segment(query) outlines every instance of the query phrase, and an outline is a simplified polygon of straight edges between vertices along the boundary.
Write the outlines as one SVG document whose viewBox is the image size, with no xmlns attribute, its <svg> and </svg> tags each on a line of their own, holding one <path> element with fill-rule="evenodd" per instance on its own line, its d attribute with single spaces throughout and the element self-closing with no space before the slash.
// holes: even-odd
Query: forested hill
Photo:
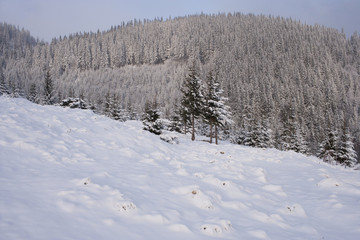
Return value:
<svg viewBox="0 0 360 240">
<path fill-rule="evenodd" d="M 80 96 L 96 107 L 100 113 L 103 109 L 106 96 L 114 96 L 120 103 L 121 107 L 142 110 L 146 101 L 155 99 L 159 102 L 165 117 L 171 116 L 181 98 L 180 88 L 187 73 L 190 61 L 196 60 L 199 76 L 204 79 L 210 70 L 215 71 L 231 107 L 235 123 L 231 129 L 233 141 L 243 143 L 245 138 L 262 131 L 270 132 L 273 140 L 268 144 L 284 150 L 290 144 L 306 144 L 312 154 L 317 153 L 321 144 L 330 133 L 336 133 L 340 138 L 348 130 L 355 141 L 355 145 L 359 153 L 360 73 L 360 39 L 357 33 L 348 38 L 337 30 L 320 26 L 306 25 L 294 20 L 274 17 L 238 14 L 198 15 L 165 20 L 160 19 L 139 21 L 135 20 L 112 28 L 108 31 L 93 33 L 80 33 L 56 39 L 49 43 L 28 44 L 28 34 L 16 34 L 19 30 L 8 24 L 0 24 L 1 71 L 10 92 L 19 92 L 28 98 L 31 94 L 33 101 L 43 94 L 44 72 L 48 69 L 55 88 L 56 96 L 55 102 L 70 96 Z M 20 38 L 12 42 L 22 43 L 9 48 L 8 40 L 13 39 L 9 35 Z"/>
</svg>

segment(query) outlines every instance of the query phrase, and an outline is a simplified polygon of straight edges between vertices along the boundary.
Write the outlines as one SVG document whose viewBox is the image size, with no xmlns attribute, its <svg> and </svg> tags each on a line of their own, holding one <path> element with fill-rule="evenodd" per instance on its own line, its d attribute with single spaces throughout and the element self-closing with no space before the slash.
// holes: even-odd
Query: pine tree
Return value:
<svg viewBox="0 0 360 240">
<path fill-rule="evenodd" d="M 179 108 L 179 114 L 180 120 L 181 120 L 184 127 L 184 134 L 186 135 L 187 133 L 189 124 L 191 124 L 191 120 L 190 116 L 191 116 L 189 111 L 187 107 L 186 106 L 187 103 L 185 102 L 186 100 L 184 97 L 181 102 L 181 104 Z"/>
<path fill-rule="evenodd" d="M 51 105 L 55 103 L 55 93 L 52 79 L 50 73 L 50 69 L 48 68 L 45 75 L 44 84 L 44 90 L 43 88 L 44 93 L 43 100 L 43 104 L 47 105 Z"/>
<path fill-rule="evenodd" d="M 203 98 L 201 91 L 201 81 L 195 69 L 195 63 L 193 63 L 193 66 L 189 68 L 189 74 L 185 79 L 184 84 L 182 89 L 183 97 L 181 102 L 183 113 L 186 119 L 189 115 L 192 126 L 192 141 L 196 140 L 195 139 L 195 120 L 201 115 L 204 103 Z"/>
<path fill-rule="evenodd" d="M 36 84 L 34 83 L 33 82 L 30 86 L 29 94 L 28 96 L 28 100 L 35 103 L 38 103 L 38 95 L 36 87 Z"/>
<path fill-rule="evenodd" d="M 9 94 L 9 91 L 7 86 L 5 82 L 5 78 L 3 73 L 1 68 L 0 71 L 0 96 L 4 94 Z"/>
<path fill-rule="evenodd" d="M 119 120 L 120 118 L 120 106 L 118 98 L 115 93 L 111 98 L 110 96 L 109 111 L 109 117 L 115 120 Z"/>
<path fill-rule="evenodd" d="M 280 147 L 279 145 L 280 150 L 285 150 L 283 151 L 291 150 L 295 151 L 297 150 L 296 146 L 297 142 L 296 135 L 296 129 L 295 112 L 293 107 L 289 105 L 287 105 L 282 109 L 281 113 L 282 131 L 280 135 L 279 143 Z"/>
<path fill-rule="evenodd" d="M 145 105 L 145 108 L 144 113 L 142 117 L 142 121 L 144 126 L 143 129 L 148 131 L 157 135 L 160 135 L 161 133 L 161 127 L 159 122 L 157 121 L 160 117 L 160 113 L 158 107 L 157 101 L 155 101 L 152 103 L 151 104 L 148 100 Z"/>
<path fill-rule="evenodd" d="M 343 131 L 341 136 L 339 140 L 339 144 L 337 156 L 337 162 L 348 167 L 352 167 L 356 165 L 357 159 L 357 155 L 354 149 L 354 146 L 351 135 L 349 133 L 346 124 L 344 124 Z"/>
<path fill-rule="evenodd" d="M 293 151 L 304 154 L 308 154 L 309 152 L 308 144 L 306 140 L 305 139 L 305 135 L 304 133 L 298 125 L 296 128 L 296 140 Z"/>
<path fill-rule="evenodd" d="M 206 123 L 209 124 L 210 132 L 210 144 L 212 143 L 213 135 L 213 128 L 219 118 L 217 108 L 217 103 L 219 102 L 220 98 L 218 95 L 219 89 L 219 85 L 215 80 L 211 70 L 207 77 L 206 82 L 205 103 L 205 105 L 203 111 L 203 117 Z"/>
<path fill-rule="evenodd" d="M 108 92 L 105 97 L 105 99 L 103 103 L 103 113 L 106 117 L 110 117 L 111 115 L 111 97 L 109 92 Z"/>
<path fill-rule="evenodd" d="M 202 115 L 206 123 L 209 124 L 210 130 L 210 143 L 212 143 L 213 133 L 213 127 L 215 127 L 215 141 L 218 145 L 218 127 L 221 127 L 228 123 L 233 123 L 230 119 L 230 113 L 229 111 L 230 107 L 225 104 L 226 98 L 222 96 L 223 92 L 218 81 L 215 78 L 211 70 L 207 77 L 206 83 L 205 102 Z"/>
<path fill-rule="evenodd" d="M 170 131 L 175 131 L 181 133 L 181 124 L 182 122 L 181 117 L 179 111 L 180 110 L 174 110 L 176 111 L 172 114 L 171 118 L 171 122 L 169 128 Z"/>
<path fill-rule="evenodd" d="M 332 164 L 336 164 L 336 163 L 338 156 L 338 149 L 337 147 L 338 143 L 338 139 L 337 132 L 333 130 L 331 131 L 329 131 L 329 132 L 326 139 L 321 143 L 320 148 L 319 154 L 319 158 L 323 159 L 323 161 Z"/>
</svg>

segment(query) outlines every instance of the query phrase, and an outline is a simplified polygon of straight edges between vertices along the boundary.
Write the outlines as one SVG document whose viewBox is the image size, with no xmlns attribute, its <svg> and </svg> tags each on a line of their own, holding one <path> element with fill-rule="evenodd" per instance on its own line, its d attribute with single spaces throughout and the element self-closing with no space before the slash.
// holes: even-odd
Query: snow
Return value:
<svg viewBox="0 0 360 240">
<path fill-rule="evenodd" d="M 22 99 L 14 99 L 1 96 L 0 104 L 0 239 L 177 239 L 358 239 L 360 232 L 360 171 L 329 165 L 316 158 L 290 152 L 283 152 L 273 149 L 258 149 L 222 142 L 218 145 L 211 145 L 204 141 L 190 141 L 190 136 L 170 134 L 177 139 L 171 144 L 150 133 L 142 130 L 141 122 L 129 121 L 124 123 L 97 115 L 88 110 L 36 105 Z"/>
</svg>

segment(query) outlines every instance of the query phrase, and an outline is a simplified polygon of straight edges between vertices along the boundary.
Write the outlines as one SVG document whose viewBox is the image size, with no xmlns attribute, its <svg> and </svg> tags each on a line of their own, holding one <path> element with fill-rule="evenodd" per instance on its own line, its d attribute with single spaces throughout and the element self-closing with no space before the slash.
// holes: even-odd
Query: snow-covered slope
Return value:
<svg viewBox="0 0 360 240">
<path fill-rule="evenodd" d="M 324 164 L 318 159 L 289 152 L 255 149 L 221 142 L 218 146 L 201 141 L 191 142 L 187 137 L 179 136 L 179 144 L 168 144 L 156 136 L 142 130 L 139 122 L 117 122 L 88 111 L 49 106 L 35 105 L 25 100 L 0 97 L 0 239 L 179 239 L 208 239 L 212 237 L 226 239 L 358 239 L 360 234 L 360 180 L 359 171 Z"/>
</svg>

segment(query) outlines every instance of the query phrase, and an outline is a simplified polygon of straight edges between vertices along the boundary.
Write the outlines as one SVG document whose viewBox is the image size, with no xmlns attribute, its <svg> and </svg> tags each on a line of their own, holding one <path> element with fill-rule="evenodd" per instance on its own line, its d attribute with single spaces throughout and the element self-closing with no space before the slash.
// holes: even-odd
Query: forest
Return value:
<svg viewBox="0 0 360 240">
<path fill-rule="evenodd" d="M 209 73 L 213 71 L 231 110 L 232 124 L 224 126 L 219 134 L 221 139 L 229 139 L 234 143 L 263 148 L 274 147 L 281 150 L 292 150 L 306 154 L 315 155 L 331 163 L 335 162 L 348 166 L 354 165 L 360 152 L 360 39 L 357 32 L 347 37 L 344 32 L 318 25 L 309 25 L 287 18 L 259 15 L 235 13 L 231 14 L 202 14 L 176 18 L 147 20 L 134 20 L 112 27 L 106 31 L 76 33 L 55 38 L 50 43 L 38 40 L 31 36 L 30 32 L 7 23 L 0 23 L 0 92 L 16 97 L 23 97 L 40 104 L 59 104 L 64 99 L 71 97 L 84 99 L 88 107 L 101 114 L 107 114 L 110 98 L 119 112 L 126 110 L 130 115 L 139 116 L 144 112 L 147 103 L 156 101 L 162 118 L 171 119 L 177 114 L 183 97 L 182 89 L 190 68 L 195 63 L 198 78 L 205 81 Z M 200 117 L 196 122 L 197 133 L 210 134 L 206 123 Z"/>
</svg>

